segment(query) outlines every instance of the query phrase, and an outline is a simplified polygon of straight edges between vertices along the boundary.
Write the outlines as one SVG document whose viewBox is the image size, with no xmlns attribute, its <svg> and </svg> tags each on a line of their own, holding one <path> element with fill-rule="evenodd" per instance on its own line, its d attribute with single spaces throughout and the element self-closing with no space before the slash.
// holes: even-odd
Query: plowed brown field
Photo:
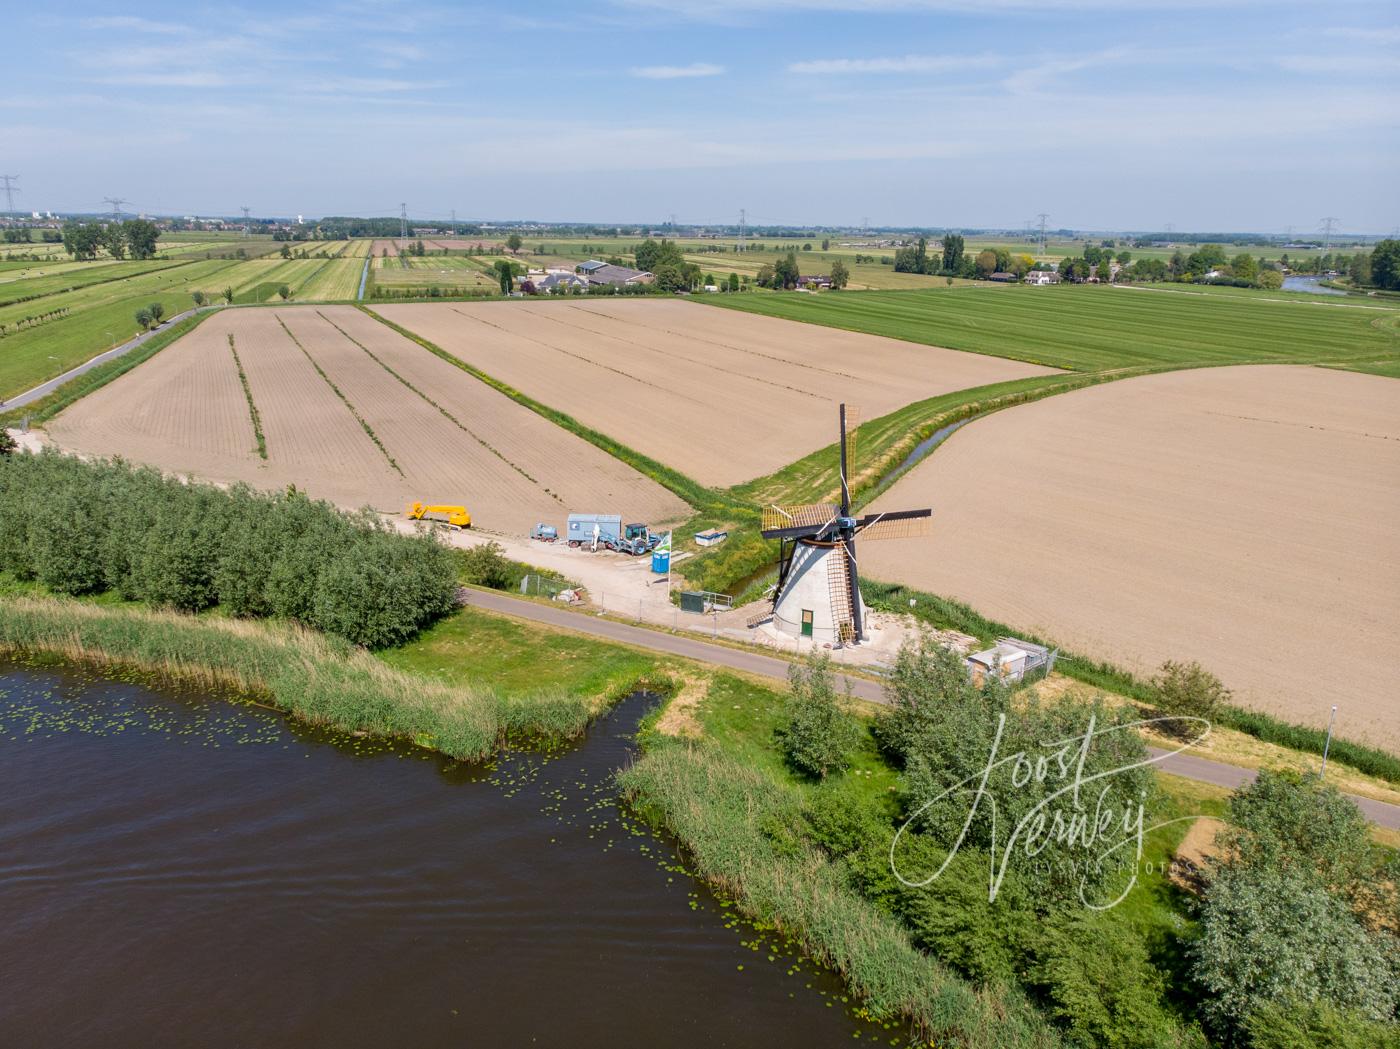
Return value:
<svg viewBox="0 0 1400 1049">
<path fill-rule="evenodd" d="M 901 581 L 967 602 L 992 618 L 1049 636 L 1080 652 L 1150 674 L 1164 659 L 1198 660 L 1219 675 L 1245 705 L 1297 722 L 1325 727 L 1332 704 L 1338 704 L 1338 732 L 1400 750 L 1400 530 L 1400 381 L 1304 366 L 1248 366 L 1197 370 L 1130 379 L 1009 409 L 968 425 L 879 499 L 873 508 L 935 507 L 932 537 L 870 543 L 861 549 L 862 566 L 871 577 Z"/>
<path fill-rule="evenodd" d="M 731 485 L 772 472 L 831 442 L 835 405 L 842 401 L 858 405 L 870 419 L 916 401 L 965 388 L 1052 372 L 1039 366 L 669 300 L 584 300 L 578 301 L 382 305 L 376 312 L 541 402 L 708 485 Z"/>
<path fill-rule="evenodd" d="M 561 524 L 569 511 L 617 512 L 630 519 L 664 522 L 686 515 L 685 504 L 655 483 L 350 307 L 225 310 L 149 361 L 65 411 L 48 426 L 51 436 L 63 447 L 88 454 L 118 456 L 217 481 L 243 481 L 269 490 L 291 484 L 340 504 L 396 511 L 415 499 L 468 505 L 479 527 L 523 534 L 539 519 Z M 258 458 L 246 401 L 226 340 L 233 334 L 265 432 L 268 460 Z"/>
</svg>

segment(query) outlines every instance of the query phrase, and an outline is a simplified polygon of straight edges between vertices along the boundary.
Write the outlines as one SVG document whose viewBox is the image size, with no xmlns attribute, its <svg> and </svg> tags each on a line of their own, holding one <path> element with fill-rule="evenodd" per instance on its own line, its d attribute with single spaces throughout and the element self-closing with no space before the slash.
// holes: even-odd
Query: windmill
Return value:
<svg viewBox="0 0 1400 1049">
<path fill-rule="evenodd" d="M 854 460 L 854 431 L 859 422 L 856 411 L 842 404 L 839 409 L 839 504 L 773 505 L 763 509 L 762 536 L 780 542 L 779 569 L 772 610 L 750 621 L 752 626 L 771 618 L 781 632 L 839 644 L 865 640 L 865 610 L 860 596 L 856 546 L 857 537 L 863 540 L 915 537 L 927 533 L 931 509 L 884 512 L 857 518 L 851 512 L 849 479 Z"/>
</svg>

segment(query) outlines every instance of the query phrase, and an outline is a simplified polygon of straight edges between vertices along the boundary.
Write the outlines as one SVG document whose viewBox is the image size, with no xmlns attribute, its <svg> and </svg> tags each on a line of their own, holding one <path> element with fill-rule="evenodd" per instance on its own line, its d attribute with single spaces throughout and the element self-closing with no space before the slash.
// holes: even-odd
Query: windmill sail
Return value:
<svg viewBox="0 0 1400 1049">
<path fill-rule="evenodd" d="M 862 519 L 856 523 L 856 535 L 862 539 L 875 540 L 922 537 L 930 534 L 930 521 L 931 511 L 901 511 L 872 515 Z"/>
<path fill-rule="evenodd" d="M 798 528 L 822 528 L 832 523 L 839 514 L 838 507 L 831 504 L 798 504 L 785 506 L 775 505 L 765 506 L 762 511 L 762 528 L 763 532 L 776 531 L 785 531 Z"/>
</svg>

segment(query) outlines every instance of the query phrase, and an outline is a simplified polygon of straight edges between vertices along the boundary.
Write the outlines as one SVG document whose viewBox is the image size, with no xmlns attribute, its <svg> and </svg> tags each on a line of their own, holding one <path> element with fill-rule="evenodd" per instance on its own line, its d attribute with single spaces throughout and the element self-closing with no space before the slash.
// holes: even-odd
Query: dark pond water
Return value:
<svg viewBox="0 0 1400 1049">
<path fill-rule="evenodd" d="M 57 670 L 0 664 L 0 1047 L 503 1046 L 817 1046 L 905 1040 L 853 1016 L 837 981 L 769 934 L 755 930 L 685 873 L 672 846 L 630 820 L 616 804 L 612 774 L 634 751 L 628 735 L 647 706 L 642 696 L 628 700 L 578 744 L 551 755 L 512 753 L 487 766 L 465 766 L 406 747 L 392 748 L 308 730 L 262 708 Z"/>
</svg>

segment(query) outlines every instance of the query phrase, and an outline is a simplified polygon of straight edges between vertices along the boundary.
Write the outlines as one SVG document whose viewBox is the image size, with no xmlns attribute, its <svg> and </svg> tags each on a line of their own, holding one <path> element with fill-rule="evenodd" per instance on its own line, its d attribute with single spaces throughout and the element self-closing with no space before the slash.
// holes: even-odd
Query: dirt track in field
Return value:
<svg viewBox="0 0 1400 1049">
<path fill-rule="evenodd" d="M 374 310 L 505 383 L 611 437 L 708 485 L 727 486 L 770 473 L 835 440 L 836 406 L 841 400 L 859 406 L 868 420 L 915 401 L 961 389 L 1053 372 L 1044 367 L 664 299 L 628 300 L 583 299 L 554 302 L 525 302 L 377 305 Z"/>
<path fill-rule="evenodd" d="M 47 428 L 59 446 L 89 455 L 116 456 L 220 482 L 242 481 L 267 490 L 291 484 L 344 506 L 399 511 L 412 500 L 466 504 L 480 528 L 520 534 L 540 520 L 561 524 L 569 511 L 614 512 L 656 524 L 686 515 L 685 504 L 651 481 L 349 306 L 231 310 L 210 318 L 192 334 L 61 414 Z M 259 459 L 245 396 L 226 339 L 232 333 L 267 437 L 268 460 Z"/>
<path fill-rule="evenodd" d="M 1400 381 L 1307 366 L 1251 366 L 1195 370 L 1126 380 L 1010 409 L 968 425 L 876 502 L 875 509 L 933 506 L 932 538 L 867 543 L 859 552 L 864 572 L 961 599 L 991 618 L 1051 637 L 1073 650 L 1149 674 L 1165 659 L 1198 660 L 1219 675 L 1246 706 L 1321 728 L 1336 703 L 1338 733 L 1400 751 L 1400 529 Z"/>
</svg>

